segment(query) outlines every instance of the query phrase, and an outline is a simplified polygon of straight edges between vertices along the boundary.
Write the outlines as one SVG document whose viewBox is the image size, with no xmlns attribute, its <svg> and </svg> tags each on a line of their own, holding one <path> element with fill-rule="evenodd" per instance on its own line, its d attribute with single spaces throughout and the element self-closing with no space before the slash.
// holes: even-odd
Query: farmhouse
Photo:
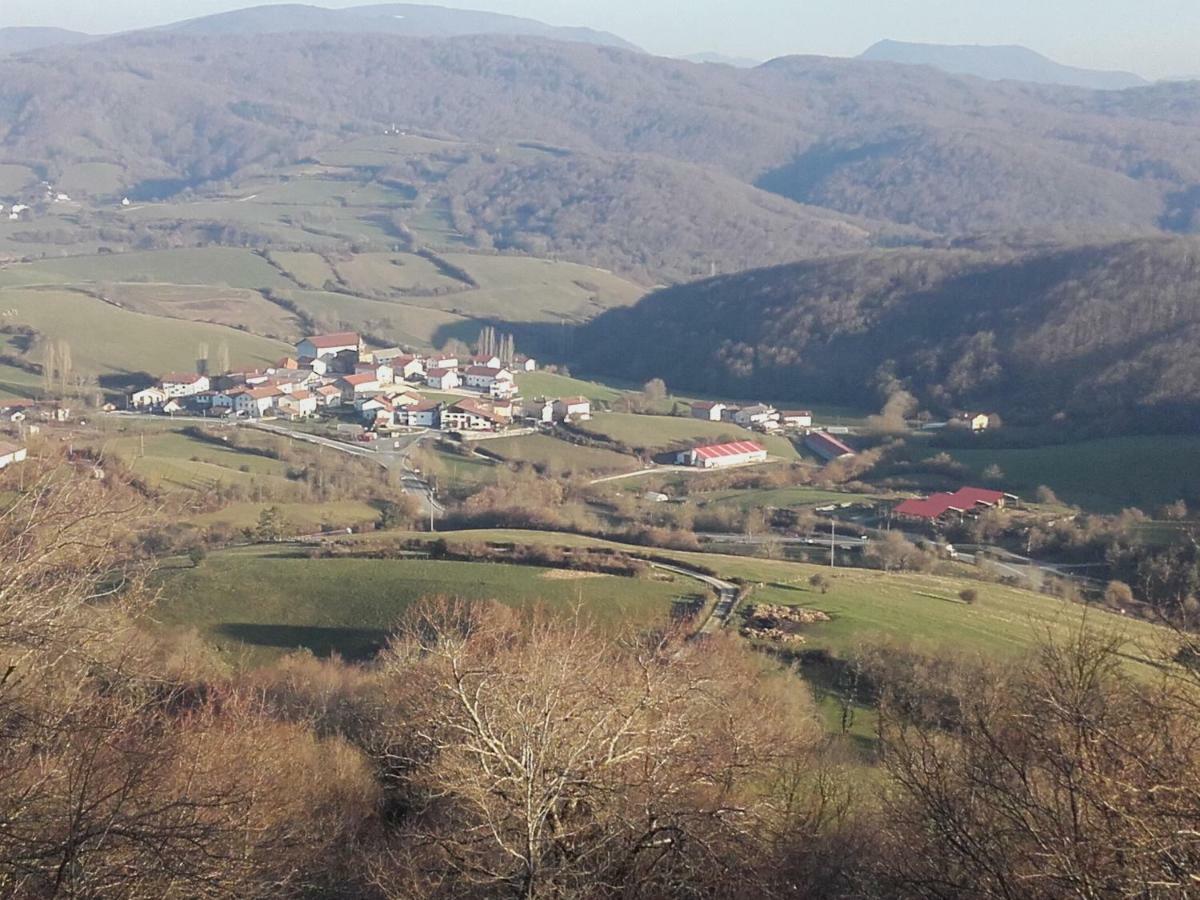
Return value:
<svg viewBox="0 0 1200 900">
<path fill-rule="evenodd" d="M 435 428 L 440 427 L 443 403 L 435 400 L 426 400 L 406 407 L 402 410 L 397 410 L 395 419 L 398 424 L 406 424 L 410 427 Z"/>
<path fill-rule="evenodd" d="M 491 409 L 478 401 L 470 399 L 463 399 L 442 412 L 441 424 L 442 430 L 455 431 L 495 431 L 506 423 Z"/>
<path fill-rule="evenodd" d="M 514 378 L 513 374 L 505 368 L 473 365 L 466 368 L 461 373 L 465 380 L 465 387 L 479 389 L 485 391 L 490 390 L 493 384 L 503 381 L 513 382 Z"/>
<path fill-rule="evenodd" d="M 536 359 L 520 354 L 516 354 L 511 361 L 511 368 L 520 371 L 531 372 L 537 370 L 537 364 Z"/>
<path fill-rule="evenodd" d="M 691 404 L 690 411 L 693 418 L 711 421 L 721 421 L 726 409 L 726 405 L 719 402 L 699 401 Z"/>
<path fill-rule="evenodd" d="M 352 353 L 357 358 L 362 349 L 362 342 L 358 333 L 348 332 L 310 336 L 300 341 L 296 346 L 296 355 L 301 358 L 308 357 L 314 358 L 335 357 L 341 353 Z"/>
<path fill-rule="evenodd" d="M 544 424 L 552 423 L 554 419 L 554 401 L 543 398 L 523 401 L 521 407 L 521 415 L 525 418 Z"/>
<path fill-rule="evenodd" d="M 314 389 L 314 394 L 320 407 L 328 407 L 340 405 L 342 398 L 342 393 L 335 385 L 322 385 Z"/>
<path fill-rule="evenodd" d="M 27 458 L 27 448 L 4 442 L 0 442 L 0 469 L 3 469 L 10 465 L 23 461 Z"/>
<path fill-rule="evenodd" d="M 237 414 L 253 418 L 261 417 L 274 408 L 277 398 L 283 396 L 275 387 L 264 386 L 231 392 L 230 396 L 233 401 L 233 409 Z"/>
<path fill-rule="evenodd" d="M 296 418 L 314 415 L 318 407 L 318 400 L 316 395 L 304 389 L 294 390 L 291 394 L 284 394 L 278 398 L 277 405 L 281 413 Z"/>
<path fill-rule="evenodd" d="M 469 361 L 471 366 L 475 366 L 489 368 L 502 368 L 502 362 L 498 356 L 494 355 L 481 354 L 472 356 Z"/>
<path fill-rule="evenodd" d="M 811 411 L 807 410 L 786 410 L 780 412 L 780 420 L 782 425 L 786 428 L 796 429 L 812 427 L 813 421 L 813 416 Z"/>
<path fill-rule="evenodd" d="M 967 428 L 974 432 L 981 432 L 986 430 L 990 427 L 991 419 L 988 414 L 979 412 L 965 412 L 958 415 L 955 419 L 954 425 Z"/>
<path fill-rule="evenodd" d="M 380 384 L 392 384 L 394 381 L 394 369 L 388 364 L 373 362 L 360 362 L 355 364 L 354 374 L 370 374 L 374 375 Z"/>
<path fill-rule="evenodd" d="M 376 361 L 385 363 L 393 368 L 393 375 L 396 380 L 405 380 L 411 378 L 424 377 L 425 371 L 424 361 L 418 357 L 411 355 L 398 355 L 393 357 L 381 360 L 377 356 Z"/>
<path fill-rule="evenodd" d="M 167 397 L 186 397 L 209 390 L 211 386 L 209 377 L 194 373 L 171 373 L 161 378 L 160 387 Z"/>
<path fill-rule="evenodd" d="M 827 462 L 856 455 L 854 450 L 839 439 L 824 431 L 815 431 L 807 435 L 804 442 L 807 449 L 814 453 L 823 460 Z"/>
<path fill-rule="evenodd" d="M 425 377 L 426 385 L 436 390 L 448 390 L 459 387 L 460 382 L 459 375 L 456 368 L 434 367 L 426 370 Z"/>
<path fill-rule="evenodd" d="M 435 356 L 426 361 L 426 370 L 437 368 L 442 369 L 459 369 L 459 359 L 454 356 Z"/>
<path fill-rule="evenodd" d="M 553 413 L 554 419 L 559 421 L 580 420 L 587 420 L 591 418 L 591 404 L 589 399 L 581 396 L 555 399 L 553 406 Z"/>
<path fill-rule="evenodd" d="M 758 443 L 747 441 L 740 441 L 729 443 L 703 446 L 680 452 L 676 458 L 678 464 L 708 469 L 719 468 L 762 462 L 767 459 L 767 450 Z"/>
<path fill-rule="evenodd" d="M 779 414 L 773 407 L 762 404 L 756 404 L 738 409 L 733 415 L 733 422 L 748 428 L 757 426 L 761 427 L 769 423 L 778 422 Z"/>
<path fill-rule="evenodd" d="M 165 403 L 169 396 L 159 387 L 151 387 L 131 394 L 129 402 L 130 409 L 147 409 L 159 407 Z"/>
<path fill-rule="evenodd" d="M 352 402 L 356 397 L 380 391 L 381 386 L 376 376 L 369 373 L 343 376 L 337 380 L 336 385 L 340 388 L 343 401 Z"/>
<path fill-rule="evenodd" d="M 988 508 L 1003 508 L 1007 501 L 1016 499 L 1014 495 L 1007 494 L 1001 491 L 974 487 L 963 487 L 953 493 L 939 493 L 923 499 L 911 499 L 903 501 L 894 508 L 893 515 L 902 518 L 927 521 L 936 521 L 951 512 L 960 516 Z"/>
</svg>

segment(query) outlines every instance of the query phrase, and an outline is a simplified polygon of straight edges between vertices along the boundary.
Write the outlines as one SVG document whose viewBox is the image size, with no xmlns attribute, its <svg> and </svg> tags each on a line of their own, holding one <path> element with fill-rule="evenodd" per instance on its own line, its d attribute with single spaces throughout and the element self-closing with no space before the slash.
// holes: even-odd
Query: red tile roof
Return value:
<svg viewBox="0 0 1200 900">
<path fill-rule="evenodd" d="M 161 378 L 161 383 L 193 384 L 205 376 L 195 373 L 169 373 Z"/>
<path fill-rule="evenodd" d="M 431 368 L 426 371 L 426 377 L 436 379 L 441 378 L 458 370 L 446 368 Z"/>
<path fill-rule="evenodd" d="M 695 409 L 710 410 L 718 406 L 722 406 L 726 405 L 717 401 L 698 401 L 691 404 L 691 408 Z"/>
<path fill-rule="evenodd" d="M 360 339 L 358 333 L 348 332 L 342 333 L 334 333 L 322 335 L 311 336 L 305 339 L 309 343 L 319 349 L 341 346 L 352 345 L 356 346 L 360 344 Z"/>
<path fill-rule="evenodd" d="M 953 493 L 937 493 L 925 499 L 912 499 L 904 501 L 895 508 L 895 514 L 909 517 L 935 519 L 950 511 L 965 512 L 974 509 L 977 505 L 994 506 L 1006 497 L 1002 491 L 971 487 L 963 487 Z"/>
<path fill-rule="evenodd" d="M 340 378 L 343 382 L 353 387 L 377 382 L 378 378 L 375 374 L 367 373 L 361 374 L 347 375 Z"/>
<path fill-rule="evenodd" d="M 694 448 L 693 452 L 699 459 L 710 459 L 727 457 L 761 452 L 765 452 L 765 448 L 757 443 L 749 441 L 739 441 L 730 443 L 711 445 Z"/>
</svg>

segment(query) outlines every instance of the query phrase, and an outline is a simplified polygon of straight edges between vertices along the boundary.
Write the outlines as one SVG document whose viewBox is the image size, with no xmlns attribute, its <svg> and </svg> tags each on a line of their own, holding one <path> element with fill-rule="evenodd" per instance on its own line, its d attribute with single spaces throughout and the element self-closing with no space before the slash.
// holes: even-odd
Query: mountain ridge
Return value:
<svg viewBox="0 0 1200 900">
<path fill-rule="evenodd" d="M 989 80 L 1009 80 L 1101 90 L 1116 90 L 1148 86 L 1150 82 L 1134 73 L 1119 71 L 1097 70 L 1065 65 L 1021 45 L 956 45 L 907 42 L 884 39 L 871 46 L 857 58 L 864 60 L 911 65 L 926 65 L 951 74 L 968 75 Z"/>
</svg>

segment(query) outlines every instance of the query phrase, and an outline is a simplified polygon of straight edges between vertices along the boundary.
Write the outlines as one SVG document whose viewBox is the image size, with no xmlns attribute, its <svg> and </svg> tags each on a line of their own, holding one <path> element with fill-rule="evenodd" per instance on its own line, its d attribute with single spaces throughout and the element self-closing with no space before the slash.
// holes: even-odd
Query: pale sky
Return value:
<svg viewBox="0 0 1200 900">
<path fill-rule="evenodd" d="M 526 0 L 447 0 L 436 4 L 521 15 L 559 25 L 586 25 L 615 33 L 658 55 L 678 55 L 706 50 L 759 59 L 795 53 L 852 57 L 881 38 L 942 43 L 1022 44 L 1070 65 L 1131 70 L 1151 78 L 1200 74 L 1200 0 L 840 0 Z M 143 27 L 256 4 L 251 0 L 0 0 L 0 25 L 52 25 L 96 34 Z M 331 7 L 361 5 L 364 0 L 321 0 L 314 4 Z"/>
</svg>

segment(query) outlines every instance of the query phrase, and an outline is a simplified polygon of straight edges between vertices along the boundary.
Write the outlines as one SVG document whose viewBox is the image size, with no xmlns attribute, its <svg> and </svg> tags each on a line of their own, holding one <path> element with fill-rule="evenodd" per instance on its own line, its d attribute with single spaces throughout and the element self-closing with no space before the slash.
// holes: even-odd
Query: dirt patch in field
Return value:
<svg viewBox="0 0 1200 900">
<path fill-rule="evenodd" d="M 541 577 L 548 580 L 576 580 L 581 579 L 610 577 L 605 573 L 579 570 L 559 569 L 552 569 L 543 573 Z"/>
</svg>

